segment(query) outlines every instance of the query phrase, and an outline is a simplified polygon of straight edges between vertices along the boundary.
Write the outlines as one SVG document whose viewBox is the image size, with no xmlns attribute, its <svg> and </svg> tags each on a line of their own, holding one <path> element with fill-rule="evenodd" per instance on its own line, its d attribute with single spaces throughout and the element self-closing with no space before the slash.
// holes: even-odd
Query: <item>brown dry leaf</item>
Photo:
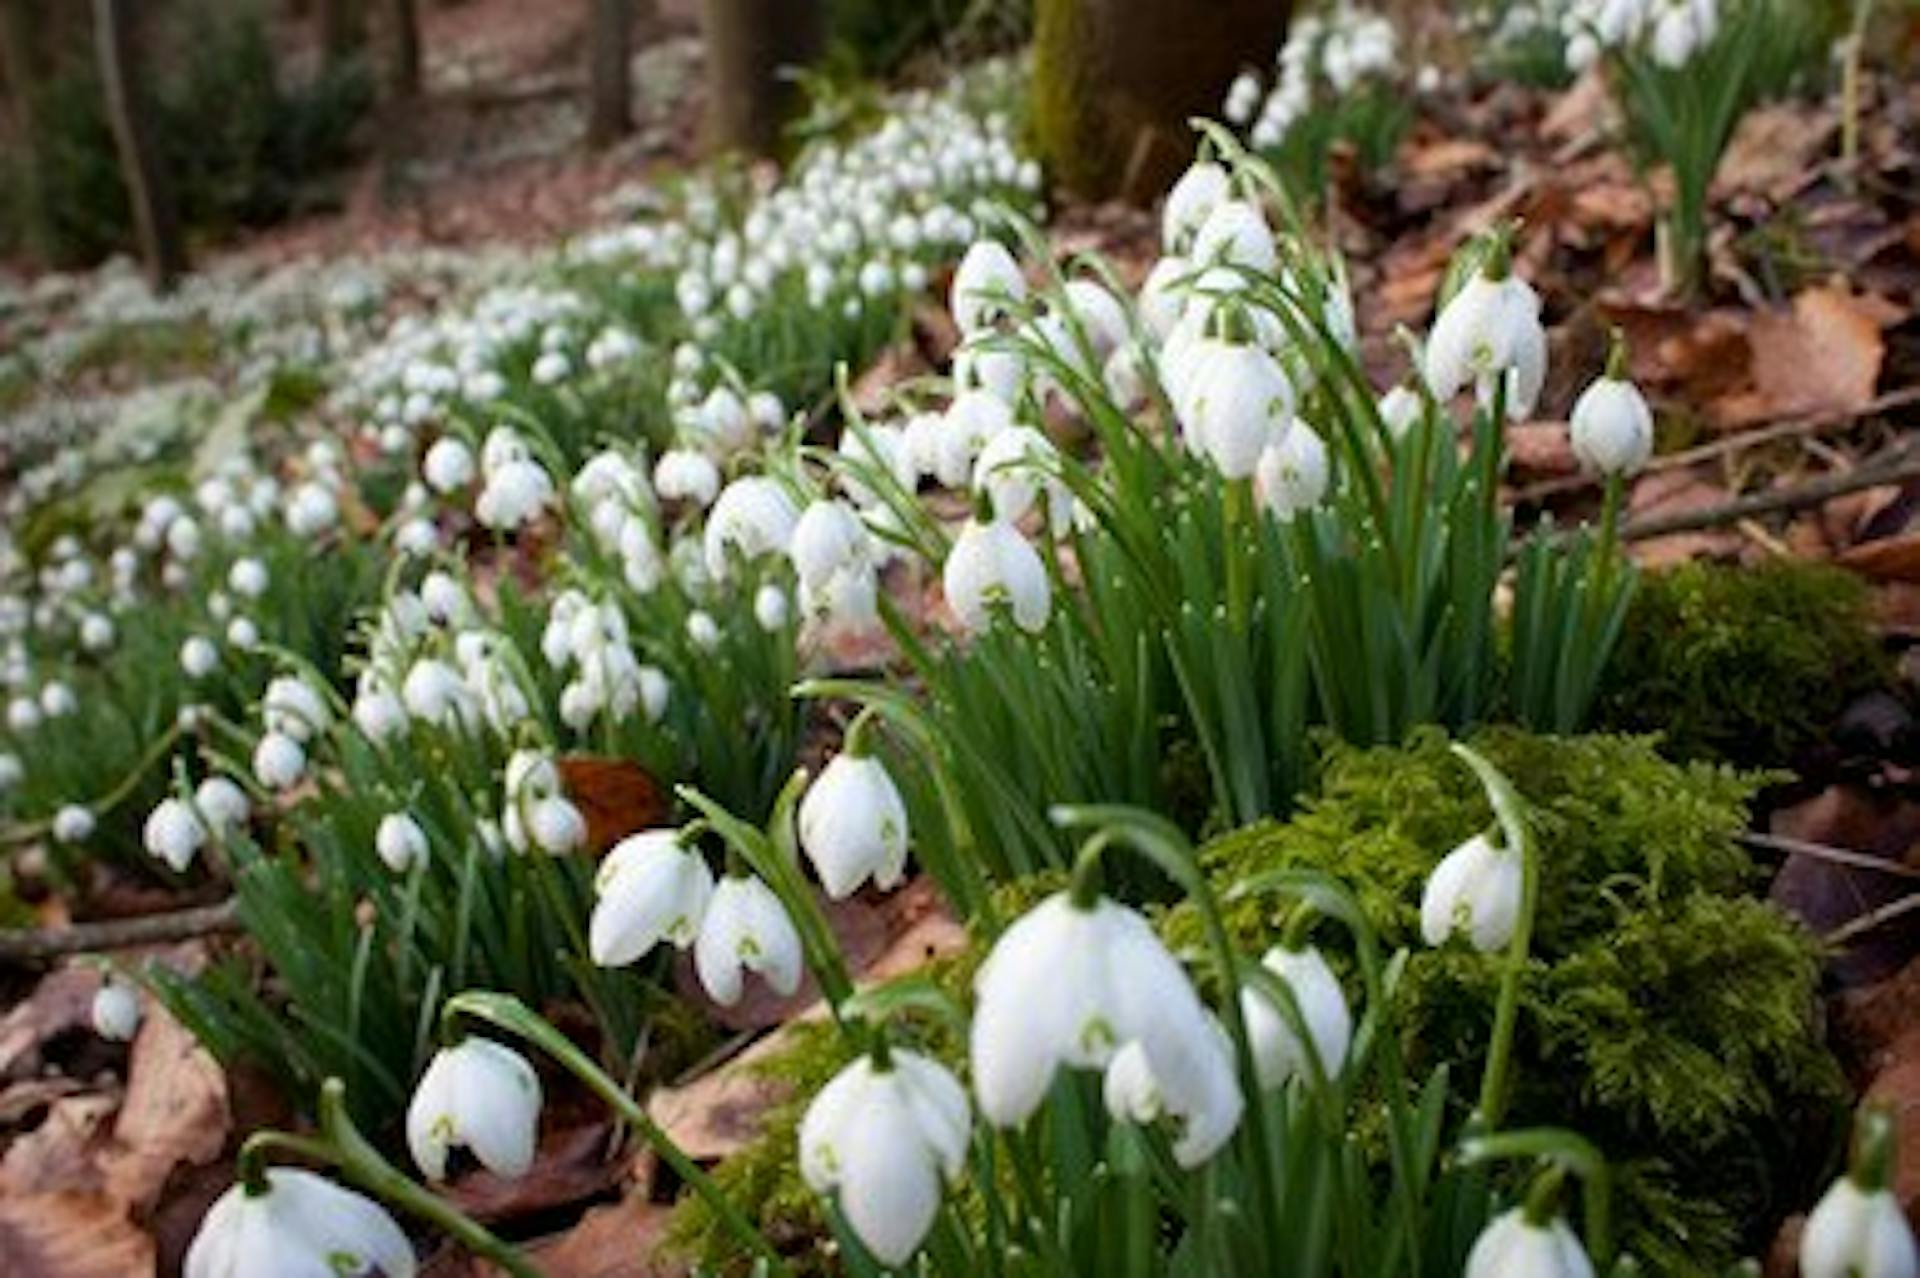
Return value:
<svg viewBox="0 0 1920 1278">
<path fill-rule="evenodd" d="M 1858 573 L 1879 580 L 1893 580 L 1920 584 L 1920 530 L 1911 530 L 1897 535 L 1859 544 L 1842 551 L 1836 558 L 1836 562 Z"/>
<path fill-rule="evenodd" d="M 712 1001 L 696 977 L 690 956 L 682 956 L 675 966 L 675 982 L 680 993 L 700 1007 L 716 1022 L 731 1030 L 765 1029 L 783 1023 L 818 1000 L 821 992 L 810 973 L 793 996 L 782 998 L 762 980 L 749 974 L 742 997 L 734 1006 L 722 1007 Z M 890 941 L 888 924 L 881 912 L 859 898 L 842 901 L 822 901 L 824 912 L 850 968 L 857 972 L 872 963 Z"/>
<path fill-rule="evenodd" d="M 683 1272 L 682 1268 L 653 1257 L 671 1214 L 671 1208 L 648 1202 L 638 1194 L 630 1194 L 617 1203 L 598 1207 L 587 1212 L 570 1230 L 527 1247 L 528 1255 L 545 1278 L 663 1278 Z"/>
<path fill-rule="evenodd" d="M 1822 286 L 1797 294 L 1790 312 L 1772 311 L 1755 315 L 1750 335 L 1756 387 L 1779 417 L 1860 410 L 1873 401 L 1886 349 L 1881 332 L 1882 308 L 1868 304 L 1839 289 Z"/>
<path fill-rule="evenodd" d="M 902 383 L 927 374 L 933 369 L 917 346 L 910 342 L 901 342 L 885 348 L 869 366 L 855 378 L 849 389 L 853 403 L 864 416 L 875 417 L 883 415 L 889 407 L 893 390 Z"/>
<path fill-rule="evenodd" d="M 1601 129 L 1610 106 L 1611 96 L 1604 77 L 1597 66 L 1581 76 L 1570 89 L 1558 98 L 1543 120 L 1540 129 L 1543 137 L 1560 142 L 1571 141 Z"/>
<path fill-rule="evenodd" d="M 603 854 L 620 840 L 636 832 L 665 825 L 672 811 L 667 789 L 637 764 L 626 760 L 579 756 L 560 757 L 556 765 L 566 792 L 587 822 L 587 847 L 596 854 Z"/>
<path fill-rule="evenodd" d="M 1920 862 L 1920 804 L 1860 785 L 1834 785 L 1810 799 L 1772 814 L 1769 827 L 1774 834 L 1847 850 L 1912 868 Z M 1909 885 L 1899 877 L 1811 855 L 1790 855 L 1771 887 L 1770 898 L 1805 921 L 1817 933 L 1827 933 L 1903 896 Z M 1851 942 L 1829 963 L 1834 976 L 1845 985 L 1881 979 L 1900 969 L 1913 954 L 1914 920 L 1887 924 Z"/>
<path fill-rule="evenodd" d="M 1723 198 L 1744 193 L 1759 194 L 1778 201 L 1802 189 L 1819 174 L 1818 162 L 1830 146 L 1840 126 L 1833 112 L 1824 106 L 1788 102 L 1754 109 L 1743 118 L 1715 175 L 1715 198 Z"/>
<path fill-rule="evenodd" d="M 1460 138 L 1443 138 L 1431 142 L 1411 143 L 1402 148 L 1400 163 L 1407 177 L 1417 179 L 1435 179 L 1459 176 L 1476 169 L 1490 166 L 1497 161 L 1497 154 L 1492 147 L 1476 139 Z"/>
<path fill-rule="evenodd" d="M 62 1193 L 96 1195 L 107 1189 L 101 1163 L 111 1144 L 110 1125 L 119 1100 L 105 1093 L 86 1093 L 54 1100 L 40 1125 L 11 1143 L 0 1163 L 0 1198 L 22 1195 Z"/>
<path fill-rule="evenodd" d="M 225 1075 L 210 1054 L 161 1006 L 148 999 L 145 1016 L 133 1046 L 126 1096 L 113 1129 L 114 1149 L 101 1159 L 108 1193 L 142 1212 L 152 1206 L 177 1164 L 202 1165 L 216 1160 L 225 1148 L 230 1122 Z"/>
<path fill-rule="evenodd" d="M 791 1096 L 791 1084 L 763 1073 L 760 1066 L 787 1048 L 789 1038 L 784 1028 L 765 1037 L 725 1063 L 682 1086 L 656 1089 L 647 1101 L 648 1114 L 679 1147 L 695 1160 L 708 1161 L 726 1158 L 757 1138 L 763 1113 Z"/>
<path fill-rule="evenodd" d="M 125 1217 L 119 1205 L 99 1196 L 41 1193 L 0 1195 L 0 1253 L 7 1278 L 151 1278 L 156 1269 L 153 1240 Z"/>
<path fill-rule="evenodd" d="M 624 1174 L 621 1165 L 606 1158 L 611 1124 L 603 1119 L 543 1132 L 532 1167 L 521 1177 L 507 1178 L 476 1168 L 444 1187 L 444 1195 L 469 1215 L 485 1223 L 521 1218 L 582 1201 L 606 1191 Z"/>
<path fill-rule="evenodd" d="M 42 1044 L 59 1034 L 90 1026 L 92 1000 L 102 980 L 98 971 L 88 966 L 71 965 L 47 973 L 28 997 L 13 1007 L 0 1022 L 0 1079 L 24 1078 L 39 1072 Z"/>
<path fill-rule="evenodd" d="M 1560 422 L 1528 422 L 1509 427 L 1506 437 L 1510 463 L 1517 475 L 1526 478 L 1567 475 L 1578 470 L 1578 463 L 1572 451 L 1568 424 Z"/>
</svg>

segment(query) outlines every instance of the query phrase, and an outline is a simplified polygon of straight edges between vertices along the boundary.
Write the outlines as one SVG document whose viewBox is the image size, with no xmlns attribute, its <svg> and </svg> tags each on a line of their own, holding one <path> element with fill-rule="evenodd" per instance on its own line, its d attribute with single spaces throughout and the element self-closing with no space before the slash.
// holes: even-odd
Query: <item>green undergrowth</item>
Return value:
<svg viewBox="0 0 1920 1278">
<path fill-rule="evenodd" d="M 1754 894 L 1762 878 L 1736 840 L 1763 777 L 1705 763 L 1680 765 L 1662 758 L 1649 737 L 1545 738 L 1499 729 L 1475 741 L 1532 804 L 1544 873 L 1534 961 L 1524 979 L 1510 1126 L 1565 1125 L 1597 1141 L 1615 1166 L 1622 1236 L 1649 1273 L 1689 1278 L 1721 1274 L 1736 1257 L 1764 1249 L 1764 1230 L 1832 1168 L 1845 1088 L 1814 1022 L 1820 955 L 1812 936 Z M 1483 1065 L 1501 961 L 1457 945 L 1428 950 L 1418 939 L 1419 896 L 1428 873 L 1444 853 L 1493 821 L 1482 791 L 1435 730 L 1399 749 L 1329 746 L 1315 793 L 1289 823 L 1261 823 L 1214 841 L 1201 852 L 1211 879 L 1223 892 L 1252 875 L 1284 867 L 1325 869 L 1351 885 L 1388 946 L 1408 950 L 1398 1010 L 1417 1078 L 1444 1062 L 1455 1080 L 1456 1122 L 1464 1118 Z M 800 1257 L 803 1272 L 832 1272 L 818 1205 L 796 1170 L 797 1128 L 811 1097 L 851 1056 L 841 1037 L 826 1025 L 792 1026 L 792 1045 L 758 1067 L 788 1095 L 765 1116 L 761 1138 L 718 1166 L 720 1185 Z M 730 1244 L 702 1203 L 688 1197 L 677 1210 L 669 1237 L 683 1253 L 725 1273 Z M 1242 948 L 1256 955 L 1278 940 L 1285 905 L 1264 896 L 1229 906 L 1228 922 Z M 937 962 L 922 974 L 957 999 L 969 995 L 976 951 Z M 1165 912 L 1161 929 L 1178 948 L 1198 952 L 1198 920 L 1182 905 Z M 966 1053 L 956 1034 L 936 1028 L 923 1045 L 959 1068 Z M 1006 889 L 1009 916 L 1056 884 L 1022 883 Z M 1331 924 L 1315 937 L 1340 962 L 1346 943 Z"/>
<path fill-rule="evenodd" d="M 1642 578 L 1597 700 L 1594 725 L 1607 731 L 1660 732 L 1669 757 L 1717 760 L 1748 767 L 1789 767 L 1818 745 L 1853 698 L 1889 683 L 1893 667 L 1873 628 L 1867 589 L 1857 577 L 1832 566 L 1777 558 L 1752 567 L 1693 562 Z"/>
</svg>

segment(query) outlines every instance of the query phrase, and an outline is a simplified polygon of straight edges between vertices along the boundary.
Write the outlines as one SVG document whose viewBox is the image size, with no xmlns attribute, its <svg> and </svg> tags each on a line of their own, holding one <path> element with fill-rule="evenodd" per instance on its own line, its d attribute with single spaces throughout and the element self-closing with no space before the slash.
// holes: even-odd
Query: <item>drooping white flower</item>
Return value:
<svg viewBox="0 0 1920 1278">
<path fill-rule="evenodd" d="M 987 1120 L 1004 1128 L 1022 1123 L 1038 1108 L 1059 1068 L 1105 1069 L 1128 1044 L 1138 1043 L 1165 1111 L 1193 1123 L 1199 1116 L 1218 1117 L 1229 1107 L 1218 1072 L 1218 1046 L 1213 1025 L 1187 975 L 1140 914 L 1102 898 L 1085 906 L 1060 892 L 1014 922 L 999 938 L 975 978 L 976 1002 L 970 1045 L 976 1096 Z M 1214 1123 L 1193 1151 L 1215 1144 Z"/>
<path fill-rule="evenodd" d="M 1510 419 L 1530 415 L 1545 378 L 1547 350 L 1538 294 L 1528 284 L 1509 273 L 1493 277 L 1482 271 L 1466 283 L 1442 311 L 1425 348 L 1425 375 L 1433 395 L 1444 404 L 1466 387 L 1475 386 L 1484 402 L 1491 400 L 1496 382 L 1505 379 Z"/>
<path fill-rule="evenodd" d="M 870 878 L 882 890 L 896 886 L 903 876 L 909 841 L 908 815 L 902 796 L 882 762 L 869 754 L 848 749 L 835 756 L 823 769 L 802 800 L 798 810 L 798 838 L 830 898 L 844 899 Z"/>
<path fill-rule="evenodd" d="M 1010 307 L 1019 305 L 1026 297 L 1026 282 L 1017 262 L 1004 245 L 995 240 L 981 240 L 969 248 L 955 271 L 951 288 L 950 309 L 956 325 L 964 336 L 989 328 L 1006 315 Z"/>
<path fill-rule="evenodd" d="M 778 632 L 787 624 L 791 612 L 789 594 L 775 583 L 765 583 L 756 591 L 753 603 L 755 619 L 762 629 L 770 633 Z"/>
<path fill-rule="evenodd" d="M 150 812 L 143 826 L 143 843 L 149 854 L 166 863 L 177 873 L 185 870 L 206 842 L 208 833 L 200 817 L 186 801 L 176 797 L 170 797 L 160 801 Z"/>
<path fill-rule="evenodd" d="M 449 1152 L 464 1145 L 489 1172 L 514 1179 L 528 1172 L 534 1156 L 542 1098 L 539 1080 L 530 1064 L 514 1050 L 489 1039 L 469 1036 L 457 1045 L 437 1052 L 419 1081 L 407 1111 L 406 1129 L 410 1153 L 423 1174 L 430 1180 L 444 1180 Z"/>
<path fill-rule="evenodd" d="M 1281 365 L 1259 345 L 1203 337 L 1184 357 L 1188 372 L 1176 379 L 1181 390 L 1174 403 L 1188 447 L 1210 460 L 1227 480 L 1252 478 L 1263 452 L 1287 433 L 1294 413 L 1294 390 Z"/>
<path fill-rule="evenodd" d="M 219 660 L 218 650 L 212 641 L 204 636 L 194 635 L 183 641 L 179 653 L 179 664 L 189 679 L 197 680 L 206 678 L 217 668 Z"/>
<path fill-rule="evenodd" d="M 1137 1124 L 1152 1124 L 1168 1118 L 1178 1123 L 1179 1133 L 1171 1149 L 1181 1167 L 1194 1168 L 1213 1156 L 1232 1137 L 1245 1104 L 1237 1082 L 1231 1042 L 1218 1024 L 1209 1017 L 1200 1086 L 1187 1095 L 1171 1099 L 1156 1078 L 1144 1045 L 1138 1039 L 1119 1049 L 1108 1066 L 1103 1081 L 1103 1100 L 1116 1120 Z"/>
<path fill-rule="evenodd" d="M 1800 1243 L 1799 1255 L 1802 1278 L 1913 1278 L 1920 1273 L 1920 1250 L 1895 1194 L 1885 1186 L 1866 1190 L 1848 1173 L 1835 1182 L 1809 1215 Z"/>
<path fill-rule="evenodd" d="M 587 835 L 586 820 L 577 807 L 565 796 L 557 767 L 550 756 L 540 751 L 518 750 L 509 758 L 505 771 L 505 800 L 501 827 L 509 846 L 522 854 L 536 849 L 556 856 L 571 853 L 584 845 Z"/>
<path fill-rule="evenodd" d="M 253 772 L 260 784 L 272 790 L 284 790 L 296 784 L 305 774 L 307 763 L 306 752 L 298 740 L 282 732 L 270 731 L 260 738 L 253 755 Z"/>
<path fill-rule="evenodd" d="M 1196 234 L 1189 257 L 1201 265 L 1240 267 L 1258 273 L 1272 273 L 1277 266 L 1278 256 L 1274 236 L 1258 206 L 1249 201 L 1229 199 L 1220 203 L 1210 212 Z"/>
<path fill-rule="evenodd" d="M 475 518 L 488 529 L 508 531 L 522 527 L 543 512 L 555 495 L 553 481 L 545 469 L 529 458 L 516 458 L 488 472 L 485 483 L 474 507 Z"/>
<path fill-rule="evenodd" d="M 1062 532 L 1071 509 L 1071 490 L 1055 473 L 1059 452 L 1041 431 L 1023 424 L 1017 424 L 992 436 L 981 450 L 975 466 L 974 485 L 989 494 L 997 517 L 1010 523 L 1024 518 L 1044 492 L 1054 532 Z"/>
<path fill-rule="evenodd" d="M 964 488 L 970 481 L 976 460 L 988 442 L 1013 425 L 1013 414 L 1004 399 L 982 390 L 966 390 L 956 396 L 939 420 L 938 429 L 925 436 L 924 441 L 931 451 L 921 459 L 921 469 L 933 475 L 941 485 L 954 489 Z"/>
<path fill-rule="evenodd" d="M 1303 424 L 1298 424 L 1264 449 L 1257 464 L 1254 478 L 1256 493 L 1263 505 L 1282 521 L 1289 521 L 1298 513 L 1317 507 L 1325 497 L 1330 483 L 1330 464 L 1326 447 L 1318 434 Z"/>
<path fill-rule="evenodd" d="M 1468 1257 L 1464 1278 L 1594 1278 L 1594 1268 L 1578 1238 L 1560 1217 L 1537 1223 L 1529 1220 L 1526 1207 L 1511 1210 L 1492 1221 L 1478 1237 Z"/>
<path fill-rule="evenodd" d="M 1497 846 L 1484 835 L 1476 835 L 1458 846 L 1444 858 L 1426 881 L 1421 907 L 1421 933 L 1428 945 L 1440 946 L 1456 933 L 1464 931 L 1475 948 L 1485 953 L 1502 948 L 1510 941 L 1520 913 L 1524 870 L 1518 854 Z"/>
<path fill-rule="evenodd" d="M 1336 1078 L 1344 1066 L 1352 1038 L 1353 1020 L 1342 988 L 1320 952 L 1311 946 L 1294 951 L 1281 946 L 1268 951 L 1261 963 L 1291 991 L 1326 1078 Z M 1242 1009 L 1261 1087 L 1276 1088 L 1295 1078 L 1311 1078 L 1305 1047 L 1279 1007 L 1263 992 L 1249 985 L 1242 990 Z"/>
<path fill-rule="evenodd" d="M 799 1131 L 800 1167 L 809 1186 L 822 1195 L 837 1194 L 840 1211 L 868 1251 L 890 1268 L 905 1265 L 924 1239 L 940 1207 L 942 1180 L 955 1181 L 964 1170 L 971 1120 L 965 1093 L 951 1072 L 937 1062 L 911 1051 L 891 1049 L 883 1066 L 864 1056 L 832 1078 L 810 1104 Z"/>
<path fill-rule="evenodd" d="M 236 594 L 246 599 L 256 599 L 264 593 L 270 582 L 269 572 L 261 560 L 251 557 L 243 557 L 232 564 L 228 576 L 228 585 Z"/>
<path fill-rule="evenodd" d="M 1200 161 L 1189 167 L 1168 191 L 1162 216 L 1162 244 L 1167 255 L 1186 255 L 1191 248 L 1193 239 L 1217 207 L 1231 196 L 1231 183 L 1226 170 L 1214 161 Z"/>
<path fill-rule="evenodd" d="M 66 804 L 55 813 L 50 831 L 57 842 L 70 845 L 80 843 L 91 837 L 96 826 L 96 819 L 91 809 L 83 804 Z"/>
<path fill-rule="evenodd" d="M 1425 405 L 1417 391 L 1403 384 L 1394 386 L 1379 399 L 1378 412 L 1390 436 L 1397 441 L 1403 439 L 1421 419 L 1425 411 Z"/>
<path fill-rule="evenodd" d="M 717 582 L 727 580 L 731 559 L 736 555 L 749 563 L 762 557 L 787 553 L 801 514 L 781 483 L 764 476 L 747 476 L 733 482 L 722 491 L 708 514 L 703 543 L 707 571 Z"/>
<path fill-rule="evenodd" d="M 679 831 L 651 829 L 621 840 L 602 862 L 594 880 L 597 899 L 590 922 L 589 947 L 594 963 L 608 968 L 634 963 L 664 940 L 683 950 L 694 943 L 714 891 L 713 875 L 698 852 L 683 845 Z"/>
<path fill-rule="evenodd" d="M 1651 456 L 1654 439 L 1654 419 L 1645 398 L 1633 383 L 1622 378 L 1602 377 L 1586 389 L 1572 410 L 1570 430 L 1573 451 L 1583 464 L 1605 475 L 1631 475 L 1640 470 Z"/>
<path fill-rule="evenodd" d="M 304 1170 L 278 1167 L 265 1171 L 266 1191 L 255 1194 L 244 1184 L 236 1184 L 217 1199 L 204 1218 L 184 1258 L 183 1278 L 330 1278 L 334 1275 L 380 1273 L 385 1278 L 414 1278 L 416 1260 L 407 1237 L 386 1211 L 372 1200 Z"/>
<path fill-rule="evenodd" d="M 138 1030 L 142 1017 L 138 990 L 125 981 L 109 978 L 102 983 L 91 1001 L 90 1018 L 95 1031 L 101 1038 L 115 1042 L 129 1042 Z"/>
<path fill-rule="evenodd" d="M 192 805 L 210 836 L 217 840 L 224 840 L 242 830 L 250 818 L 251 806 L 245 792 L 237 783 L 227 776 L 215 775 L 202 780 L 195 790 Z"/>
<path fill-rule="evenodd" d="M 411 815 L 403 812 L 392 812 L 383 816 L 376 830 L 375 849 L 381 860 L 396 874 L 405 874 L 416 865 L 424 863 L 429 854 L 429 842 L 423 829 Z"/>
<path fill-rule="evenodd" d="M 476 474 L 476 463 L 471 449 L 459 438 L 452 436 L 441 436 L 428 450 L 422 463 L 422 473 L 428 486 L 436 493 L 445 495 L 465 488 L 473 482 Z"/>
<path fill-rule="evenodd" d="M 809 505 L 796 524 L 788 551 L 802 586 L 823 586 L 833 575 L 867 559 L 870 554 L 870 534 L 853 509 L 844 502 L 824 498 Z"/>
<path fill-rule="evenodd" d="M 715 886 L 694 944 L 695 966 L 702 985 L 714 1002 L 727 1007 L 739 1002 L 747 972 L 759 973 L 776 994 L 787 998 L 797 992 L 803 973 L 802 950 L 797 930 L 778 897 L 758 878 L 729 874 Z"/>
<path fill-rule="evenodd" d="M 970 519 L 953 545 L 943 568 L 943 588 L 949 606 L 966 630 L 977 634 L 990 628 L 995 610 L 1005 605 L 1018 627 L 1033 634 L 1046 626 L 1051 606 L 1051 586 L 1041 556 L 1011 524 L 997 519 L 985 521 Z"/>
<path fill-rule="evenodd" d="M 653 478 L 654 487 L 661 498 L 670 501 L 686 501 L 703 508 L 713 503 L 720 489 L 720 473 L 714 461 L 703 452 L 690 449 L 673 449 L 662 454 L 655 467 Z"/>
<path fill-rule="evenodd" d="M 268 730 L 291 738 L 297 742 L 304 743 L 327 731 L 332 721 L 332 711 L 325 698 L 303 679 L 290 676 L 274 678 L 269 684 L 262 701 L 262 719 Z"/>
</svg>

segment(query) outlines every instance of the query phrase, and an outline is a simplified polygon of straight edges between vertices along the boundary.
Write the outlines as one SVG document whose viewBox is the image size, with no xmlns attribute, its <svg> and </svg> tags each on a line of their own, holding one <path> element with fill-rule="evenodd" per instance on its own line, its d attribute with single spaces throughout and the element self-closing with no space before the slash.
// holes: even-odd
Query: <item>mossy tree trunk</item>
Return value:
<svg viewBox="0 0 1920 1278">
<path fill-rule="evenodd" d="M 630 58 L 633 0 L 592 0 L 588 35 L 589 57 L 588 146 L 595 148 L 605 147 L 632 130 Z"/>
<path fill-rule="evenodd" d="M 1193 153 L 1191 117 L 1217 115 L 1232 78 L 1243 68 L 1269 68 L 1286 31 L 1292 0 L 1036 0 L 1033 99 L 1035 141 L 1054 181 L 1074 193 L 1093 198 L 1122 197 L 1144 202 L 1159 193 Z"/>
<path fill-rule="evenodd" d="M 810 64 L 820 53 L 826 35 L 822 0 L 704 0 L 707 71 L 706 143 L 712 149 L 771 154 L 778 148 L 781 130 L 797 98 L 796 87 L 785 71 Z"/>
<path fill-rule="evenodd" d="M 0 0 L 0 75 L 4 75 L 18 159 L 7 167 L 6 176 L 19 184 L 13 200 L 29 253 L 42 262 L 51 260 L 54 237 L 44 193 L 45 152 L 38 116 L 38 101 L 41 91 L 43 65 L 36 41 L 37 20 L 31 0 Z"/>
<path fill-rule="evenodd" d="M 186 268 L 184 241 L 172 193 L 153 132 L 133 0 L 94 0 L 95 38 L 108 113 L 142 256 L 155 290 L 166 291 Z"/>
</svg>

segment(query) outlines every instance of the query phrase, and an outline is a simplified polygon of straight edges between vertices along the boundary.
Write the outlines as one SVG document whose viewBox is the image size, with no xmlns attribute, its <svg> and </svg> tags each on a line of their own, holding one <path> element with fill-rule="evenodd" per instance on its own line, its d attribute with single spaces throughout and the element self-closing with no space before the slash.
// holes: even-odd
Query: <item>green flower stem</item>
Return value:
<svg viewBox="0 0 1920 1278">
<path fill-rule="evenodd" d="M 1229 624 L 1233 634 L 1242 636 L 1248 632 L 1252 612 L 1251 549 L 1249 542 L 1255 531 L 1251 479 L 1226 480 L 1223 499 L 1225 576 Z"/>
<path fill-rule="evenodd" d="M 1605 1158 L 1594 1145 L 1573 1131 L 1556 1128 L 1535 1128 L 1470 1137 L 1460 1147 L 1460 1161 L 1467 1166 L 1500 1159 L 1539 1159 L 1551 1165 L 1533 1185 L 1525 1202 L 1531 1220 L 1539 1221 L 1557 1213 L 1562 1179 L 1570 1172 L 1582 1182 L 1586 1249 L 1603 1273 L 1615 1258 L 1612 1227 L 1612 1172 Z"/>
<path fill-rule="evenodd" d="M 1479 777 L 1501 827 L 1506 850 L 1522 859 L 1522 897 L 1500 987 L 1488 1059 L 1483 1078 L 1477 1114 L 1486 1131 L 1498 1130 L 1503 1115 L 1517 1022 L 1521 978 L 1528 962 L 1538 896 L 1538 862 L 1523 802 L 1509 780 L 1473 748 L 1457 742 L 1451 748 Z"/>
<path fill-rule="evenodd" d="M 1849 1176 L 1863 1193 L 1875 1193 L 1885 1190 L 1890 1183 L 1897 1142 L 1895 1125 L 1888 1111 L 1880 1106 L 1869 1106 L 1860 1112 L 1855 1125 L 1855 1143 Z"/>
<path fill-rule="evenodd" d="M 365 1140 L 346 1113 L 344 1084 L 337 1078 L 329 1078 L 322 1087 L 319 1103 L 320 1136 L 316 1138 L 275 1131 L 256 1132 L 243 1144 L 237 1159 L 237 1176 L 250 1196 L 268 1192 L 267 1157 L 276 1151 L 337 1168 L 346 1180 L 380 1200 L 435 1227 L 473 1255 L 495 1262 L 515 1278 L 540 1278 L 538 1270 L 514 1247 L 494 1235 L 445 1199 L 433 1194 L 396 1168 Z"/>
<path fill-rule="evenodd" d="M 771 1274 L 791 1275 L 784 1258 L 718 1186 L 652 1119 L 645 1109 L 561 1032 L 511 996 L 481 991 L 468 991 L 449 1000 L 442 1013 L 445 1020 L 466 1016 L 504 1030 L 534 1044 L 583 1082 L 639 1134 L 685 1184 L 705 1201 L 719 1223 L 747 1249 L 765 1261 Z"/>
<path fill-rule="evenodd" d="M 134 791 L 145 776 L 174 746 L 183 732 L 177 722 L 154 740 L 126 775 L 101 797 L 86 806 L 98 817 L 114 809 Z M 0 830 L 0 846 L 13 846 L 44 837 L 51 831 L 53 819 L 49 817 L 38 821 L 13 824 Z"/>
</svg>

